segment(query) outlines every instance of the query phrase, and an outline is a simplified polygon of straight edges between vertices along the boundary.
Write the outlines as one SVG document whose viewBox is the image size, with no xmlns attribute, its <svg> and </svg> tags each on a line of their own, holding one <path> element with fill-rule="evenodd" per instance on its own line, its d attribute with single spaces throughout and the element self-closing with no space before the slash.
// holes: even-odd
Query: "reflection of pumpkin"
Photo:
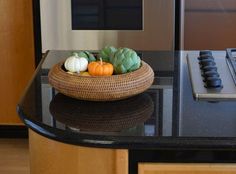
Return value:
<svg viewBox="0 0 236 174">
<path fill-rule="evenodd" d="M 154 111 L 154 105 L 152 100 L 148 93 L 144 93 L 124 100 L 109 102 L 96 102 L 80 100 L 74 99 L 66 96 L 60 93 L 58 93 L 52 100 L 49 108 L 52 115 L 56 120 L 70 127 L 75 128 L 86 131 L 94 131 L 113 132 L 124 131 L 130 128 L 134 128 L 138 125 L 143 124 L 146 120 L 150 118 Z"/>
<path fill-rule="evenodd" d="M 109 63 L 105 62 L 104 63 L 101 59 L 100 61 L 94 62 L 89 63 L 88 67 L 88 71 L 90 75 L 97 76 L 111 76 L 113 73 L 113 65 Z"/>
</svg>

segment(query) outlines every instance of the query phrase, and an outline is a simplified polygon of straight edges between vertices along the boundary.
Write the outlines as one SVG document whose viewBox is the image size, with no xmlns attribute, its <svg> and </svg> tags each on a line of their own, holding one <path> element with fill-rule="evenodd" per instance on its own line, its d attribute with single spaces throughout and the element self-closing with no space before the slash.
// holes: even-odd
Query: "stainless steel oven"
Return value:
<svg viewBox="0 0 236 174">
<path fill-rule="evenodd" d="M 96 50 L 101 48 L 106 45 L 112 45 L 118 47 L 129 47 L 138 50 L 174 50 L 175 15 L 175 0 L 40 0 L 41 23 L 42 45 L 43 53 L 47 50 Z"/>
</svg>

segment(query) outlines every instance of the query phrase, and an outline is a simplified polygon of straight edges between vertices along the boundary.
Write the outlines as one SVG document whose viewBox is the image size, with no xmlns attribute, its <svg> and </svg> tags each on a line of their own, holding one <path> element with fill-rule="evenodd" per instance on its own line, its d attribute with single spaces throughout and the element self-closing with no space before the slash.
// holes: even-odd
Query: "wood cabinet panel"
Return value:
<svg viewBox="0 0 236 174">
<path fill-rule="evenodd" d="M 184 49 L 189 50 L 213 49 L 219 50 L 223 50 L 226 48 L 231 48 L 235 47 L 236 43 L 236 12 L 234 13 L 214 13 L 200 12 L 192 13 L 190 12 L 185 14 L 185 20 Z"/>
<path fill-rule="evenodd" d="M 164 164 L 146 163 L 140 163 L 138 167 L 138 170 L 139 174 L 235 174 L 236 172 L 236 164 Z"/>
<path fill-rule="evenodd" d="M 230 9 L 235 9 L 236 7 L 236 5 L 235 0 L 204 0 L 185 0 L 185 6 L 187 10 L 195 10 L 199 9 L 214 10 L 218 10 L 222 11 Z"/>
<path fill-rule="evenodd" d="M 192 0 L 188 1 L 185 1 L 185 15 L 184 24 L 185 22 L 184 31 L 184 49 L 189 50 L 213 49 L 216 50 L 223 50 L 226 48 L 230 48 L 235 47 L 236 43 L 236 5 L 235 1 L 231 0 L 220 0 L 216 2 L 209 0 L 200 0 L 198 1 Z"/>
<path fill-rule="evenodd" d="M 0 60 L 1 69 L 0 78 L 1 85 L 0 86 L 0 124 L 8 124 L 13 125 L 21 123 L 16 112 L 16 106 L 22 93 L 34 70 L 34 49 L 33 30 L 32 7 L 32 0 L 0 0 L 0 54 L 1 59 Z"/>
<path fill-rule="evenodd" d="M 66 144 L 48 139 L 30 130 L 29 132 L 30 154 L 30 166 L 31 174 L 93 174 L 128 174 L 128 150 L 114 149 L 92 148 L 77 146 Z"/>
</svg>

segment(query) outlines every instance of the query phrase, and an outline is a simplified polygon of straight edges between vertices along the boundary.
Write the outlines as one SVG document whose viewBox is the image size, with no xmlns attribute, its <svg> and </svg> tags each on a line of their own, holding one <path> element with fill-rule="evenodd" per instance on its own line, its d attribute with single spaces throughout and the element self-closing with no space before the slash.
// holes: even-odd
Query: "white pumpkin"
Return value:
<svg viewBox="0 0 236 174">
<path fill-rule="evenodd" d="M 81 71 L 86 71 L 88 66 L 88 60 L 86 58 L 82 57 L 74 56 L 70 56 L 72 57 L 68 57 L 65 62 L 64 65 L 65 69 L 71 72 L 75 72 L 79 73 Z"/>
</svg>

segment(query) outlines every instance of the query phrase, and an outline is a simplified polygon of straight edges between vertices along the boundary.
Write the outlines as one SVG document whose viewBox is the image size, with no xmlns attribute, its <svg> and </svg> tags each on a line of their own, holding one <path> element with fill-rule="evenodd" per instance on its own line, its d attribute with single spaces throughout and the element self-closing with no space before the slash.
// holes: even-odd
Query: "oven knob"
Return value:
<svg viewBox="0 0 236 174">
<path fill-rule="evenodd" d="M 200 56 L 198 58 L 199 61 L 206 59 L 210 59 L 214 60 L 214 57 L 211 55 L 206 55 L 208 54 Z"/>
<path fill-rule="evenodd" d="M 211 55 L 212 57 L 212 52 L 209 50 L 202 50 L 199 52 L 199 56 L 207 55 Z"/>
<path fill-rule="evenodd" d="M 220 78 L 218 77 L 208 77 L 206 81 L 206 87 L 209 88 L 218 88 L 222 87 L 222 82 Z"/>
<path fill-rule="evenodd" d="M 215 60 L 209 59 L 202 59 L 204 60 L 200 60 L 199 63 L 202 67 L 202 68 L 206 66 L 214 66 L 217 64 L 213 61 Z"/>
<path fill-rule="evenodd" d="M 204 66 L 202 69 L 204 72 L 213 70 L 216 71 L 217 71 L 217 67 L 215 66 Z"/>
<path fill-rule="evenodd" d="M 217 71 L 211 70 L 212 71 L 207 71 L 202 74 L 202 75 L 204 78 L 204 80 L 202 81 L 206 82 L 208 77 L 219 77 L 219 73 Z"/>
<path fill-rule="evenodd" d="M 219 77 L 219 73 L 217 71 L 211 70 L 212 71 L 208 71 L 204 72 L 203 76 L 206 77 Z"/>
</svg>

